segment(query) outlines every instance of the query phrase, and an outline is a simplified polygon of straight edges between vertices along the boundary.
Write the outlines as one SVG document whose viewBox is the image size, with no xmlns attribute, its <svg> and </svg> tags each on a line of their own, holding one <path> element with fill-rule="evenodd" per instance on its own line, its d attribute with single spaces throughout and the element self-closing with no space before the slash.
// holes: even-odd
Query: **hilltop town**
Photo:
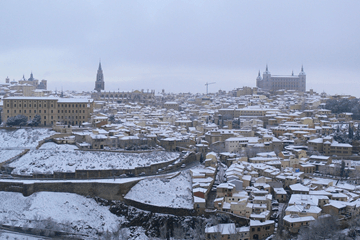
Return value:
<svg viewBox="0 0 360 240">
<path fill-rule="evenodd" d="M 0 164 L 1 168 L 0 191 L 0 225 L 11 234 L 17 233 L 32 236 L 59 236 L 64 238 L 143 239 L 234 239 L 239 240 L 262 239 L 341 239 L 354 239 L 359 236 L 360 189 L 358 185 L 360 174 L 360 107 L 358 98 L 348 95 L 331 95 L 306 89 L 306 77 L 303 66 L 298 76 L 271 76 L 267 66 L 262 78 L 258 73 L 255 87 L 245 87 L 205 94 L 157 92 L 153 90 L 106 91 L 102 68 L 99 63 L 94 92 L 56 91 L 47 91 L 47 80 L 37 81 L 31 73 L 30 79 L 10 82 L 9 78 L 1 85 L 2 103 L 0 138 Z"/>
</svg>

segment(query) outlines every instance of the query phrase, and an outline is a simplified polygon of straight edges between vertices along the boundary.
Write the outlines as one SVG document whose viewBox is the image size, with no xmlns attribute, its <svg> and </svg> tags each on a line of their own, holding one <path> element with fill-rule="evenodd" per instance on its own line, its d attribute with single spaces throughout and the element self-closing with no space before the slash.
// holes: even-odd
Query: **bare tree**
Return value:
<svg viewBox="0 0 360 240">
<path fill-rule="evenodd" d="M 324 216 L 320 217 L 316 220 L 310 223 L 308 228 L 304 228 L 300 229 L 299 236 L 299 240 L 316 239 L 339 239 L 339 225 L 338 220 L 335 216 L 331 215 L 326 215 L 328 216 Z"/>
<path fill-rule="evenodd" d="M 186 231 L 180 226 L 176 226 L 178 227 L 174 227 L 173 232 L 173 238 L 176 239 L 184 239 L 185 237 L 185 235 Z"/>
</svg>

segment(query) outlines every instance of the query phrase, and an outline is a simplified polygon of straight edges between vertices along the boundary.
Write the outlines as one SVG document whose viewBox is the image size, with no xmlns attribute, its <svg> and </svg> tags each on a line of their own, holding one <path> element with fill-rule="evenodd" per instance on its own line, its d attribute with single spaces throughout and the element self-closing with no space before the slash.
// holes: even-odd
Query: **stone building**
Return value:
<svg viewBox="0 0 360 240">
<path fill-rule="evenodd" d="M 97 92 L 92 93 L 91 98 L 92 98 L 97 101 L 115 102 L 122 103 L 134 102 L 149 103 L 153 103 L 155 100 L 155 90 L 147 91 L 142 90 L 140 91 L 137 90 L 133 91 L 107 91 L 109 92 L 104 91 L 105 81 L 104 83 L 104 79 L 102 67 L 100 62 L 98 67 L 94 90 Z"/>
<path fill-rule="evenodd" d="M 293 74 L 293 71 L 291 75 L 286 75 L 282 76 L 278 75 L 271 75 L 271 74 L 268 69 L 268 66 L 267 66 L 262 78 L 259 70 L 258 76 L 256 79 L 256 85 L 257 87 L 262 89 L 263 90 L 274 91 L 282 89 L 287 90 L 293 90 L 301 92 L 305 92 L 306 90 L 306 75 L 303 69 L 303 67 L 301 67 L 301 71 L 298 76 Z"/>
<path fill-rule="evenodd" d="M 93 99 L 60 98 L 39 97 L 10 97 L 4 98 L 2 118 L 5 122 L 10 117 L 14 117 L 18 115 L 23 115 L 27 116 L 29 121 L 33 119 L 35 115 L 41 115 L 41 126 L 50 126 L 57 122 L 60 122 L 67 125 L 79 125 L 90 120 L 90 116 L 93 111 Z"/>
<path fill-rule="evenodd" d="M 28 84 L 33 86 L 37 89 L 40 89 L 47 90 L 47 80 L 43 80 L 39 81 L 39 80 L 34 78 L 33 75 L 33 73 L 31 73 L 30 76 L 30 78 L 26 80 L 24 76 L 23 75 L 23 79 L 19 80 L 18 83 L 21 84 Z M 8 82 L 8 80 L 5 81 Z"/>
</svg>

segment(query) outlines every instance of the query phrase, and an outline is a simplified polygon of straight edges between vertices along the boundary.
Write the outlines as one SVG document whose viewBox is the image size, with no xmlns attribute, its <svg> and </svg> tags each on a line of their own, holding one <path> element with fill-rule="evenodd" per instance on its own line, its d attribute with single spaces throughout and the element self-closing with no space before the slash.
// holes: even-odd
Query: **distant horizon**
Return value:
<svg viewBox="0 0 360 240">
<path fill-rule="evenodd" d="M 187 91 L 176 91 L 172 90 L 174 89 L 180 90 L 176 87 L 170 87 L 171 91 L 166 88 L 144 88 L 139 87 L 141 84 L 141 80 L 129 81 L 122 82 L 118 83 L 111 78 L 110 82 L 107 82 L 106 77 L 106 69 L 105 71 L 102 62 L 102 66 L 104 73 L 105 89 L 103 90 L 109 92 L 114 91 L 124 91 L 124 92 L 137 90 L 142 91 L 153 90 L 157 93 L 161 92 L 164 89 L 166 93 L 181 93 L 206 94 L 206 83 L 217 81 L 213 77 L 212 80 L 201 82 L 197 80 L 196 85 L 199 89 L 197 92 L 192 89 L 194 88 L 190 86 L 191 90 Z M 57 87 L 60 85 L 58 83 L 54 84 L 50 79 L 42 78 L 38 78 L 35 71 L 31 71 L 28 75 L 26 74 L 22 74 L 20 79 L 12 78 L 10 76 L 6 76 L 4 80 L 9 77 L 10 81 L 18 81 L 22 79 L 23 75 L 25 76 L 25 80 L 29 78 L 31 73 L 34 75 L 34 79 L 40 80 L 44 79 L 48 81 L 48 90 L 57 91 L 65 91 L 90 92 L 94 91 L 96 74 L 96 69 L 92 80 L 75 84 L 75 88 L 73 89 L 65 86 Z M 247 87 L 256 87 L 256 79 L 259 69 L 252 80 L 248 80 L 242 85 L 235 85 L 231 88 L 219 88 L 218 85 L 222 85 L 220 81 L 213 84 L 209 85 L 209 93 L 216 93 L 220 90 L 224 90 L 228 92 L 238 88 Z M 312 88 L 315 92 L 320 93 L 324 92 L 330 95 L 349 95 L 354 96 L 358 98 L 360 95 L 352 94 L 344 92 L 328 92 L 324 90 L 325 85 L 322 90 L 314 88 L 307 87 L 306 91 L 310 91 Z M 292 76 L 292 72 L 285 74 L 272 74 L 271 68 L 269 65 L 269 70 L 272 76 Z M 312 78 L 308 76 L 305 66 L 304 70 L 307 76 L 307 86 L 312 85 L 317 86 L 317 84 L 313 84 L 309 82 L 308 78 Z M 297 73 L 295 69 L 290 71 L 294 71 L 294 76 L 296 76 L 300 73 Z M 129 88 L 120 88 L 121 84 L 122 86 L 126 86 Z M 261 77 L 264 71 L 260 70 Z M 250 82 L 253 81 L 253 84 Z M 53 87 L 51 86 L 56 85 Z"/>
</svg>

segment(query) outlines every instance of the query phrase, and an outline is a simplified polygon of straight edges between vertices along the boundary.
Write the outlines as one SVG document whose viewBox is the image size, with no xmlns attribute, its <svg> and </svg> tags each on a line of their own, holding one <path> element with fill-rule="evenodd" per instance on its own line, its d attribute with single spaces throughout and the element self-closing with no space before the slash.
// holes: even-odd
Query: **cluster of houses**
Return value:
<svg viewBox="0 0 360 240">
<path fill-rule="evenodd" d="M 137 97 L 130 101 L 117 101 L 116 99 L 100 98 L 93 101 L 93 111 L 88 121 L 76 126 L 53 123 L 53 129 L 64 135 L 54 140 L 60 143 L 76 144 L 81 149 L 112 150 L 142 150 L 161 149 L 167 151 L 194 151 L 203 166 L 191 169 L 193 192 L 194 208 L 201 213 L 208 209 L 235 215 L 249 220 L 249 225 L 240 227 L 233 224 L 223 224 L 208 227 L 204 230 L 210 239 L 220 236 L 227 237 L 235 234 L 238 239 L 262 239 L 272 235 L 278 216 L 282 216 L 284 227 L 291 233 L 296 233 L 302 228 L 323 215 L 330 214 L 345 219 L 358 215 L 360 205 L 358 199 L 360 192 L 356 186 L 339 180 L 340 176 L 355 179 L 360 173 L 359 155 L 360 141 L 340 142 L 335 137 L 335 133 L 347 134 L 347 130 L 358 131 L 360 125 L 352 117 L 352 113 L 335 114 L 325 108 L 328 99 L 354 98 L 350 96 L 329 96 L 324 93 L 319 94 L 311 90 L 306 92 L 297 92 L 293 90 L 278 90 L 271 94 L 260 89 L 244 87 L 230 92 L 221 91 L 207 95 L 183 93 L 177 95 L 164 92 L 153 94 L 151 104 Z M 15 83 L 8 82 L 9 87 Z"/>
<path fill-rule="evenodd" d="M 160 105 L 148 106 L 140 102 L 134 103 L 122 103 L 99 101 L 94 101 L 94 112 L 89 123 L 83 127 L 59 126 L 53 127 L 72 136 L 71 141 L 75 141 L 79 148 L 102 149 L 142 150 L 160 147 L 167 151 L 180 151 L 187 150 L 197 152 L 204 167 L 191 169 L 193 192 L 194 208 L 201 213 L 208 209 L 235 215 L 249 220 L 249 226 L 236 227 L 232 224 L 206 227 L 205 231 L 210 239 L 220 236 L 227 237 L 234 233 L 239 239 L 263 239 L 273 234 L 278 217 L 282 216 L 283 227 L 290 233 L 298 233 L 301 228 L 308 225 L 319 217 L 327 214 L 336 215 L 343 220 L 358 215 L 358 199 L 359 189 L 355 186 L 329 177 L 335 175 L 356 176 L 360 169 L 357 153 L 359 148 L 356 144 L 340 143 L 334 139 L 334 132 L 339 131 L 346 133 L 348 128 L 358 129 L 358 123 L 352 120 L 352 113 L 334 114 L 324 108 L 329 96 L 311 91 L 303 93 L 292 91 L 278 91 L 276 95 L 269 95 L 256 90 L 250 95 L 242 95 L 242 91 L 232 94 L 222 91 L 205 97 L 197 95 L 185 94 L 174 95 L 162 93 Z M 210 198 L 211 192 L 215 192 L 215 198 Z M 218 170 L 222 168 L 227 168 L 223 173 Z M 350 96 L 331 96 L 338 98 Z"/>
</svg>

